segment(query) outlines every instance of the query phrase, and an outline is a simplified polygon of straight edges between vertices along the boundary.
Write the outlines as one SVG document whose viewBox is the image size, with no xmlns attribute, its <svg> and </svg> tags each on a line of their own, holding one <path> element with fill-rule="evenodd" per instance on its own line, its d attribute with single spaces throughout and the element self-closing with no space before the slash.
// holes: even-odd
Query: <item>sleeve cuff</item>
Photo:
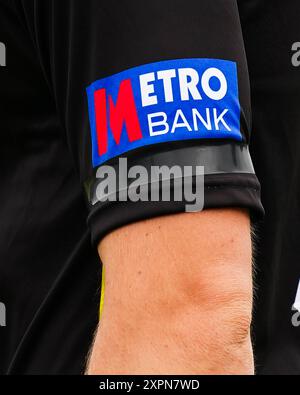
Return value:
<svg viewBox="0 0 300 395">
<path fill-rule="evenodd" d="M 207 146 L 188 146 L 156 153 L 143 154 L 140 158 L 136 156 L 132 159 L 128 158 L 128 167 L 142 165 L 148 170 L 152 166 L 181 166 L 204 166 L 204 209 L 235 207 L 248 209 L 254 221 L 263 218 L 264 212 L 260 197 L 260 185 L 254 172 L 248 148 L 246 145 L 232 144 L 218 144 Z M 151 218 L 185 212 L 186 200 L 178 201 L 173 200 L 175 184 L 172 184 L 171 201 L 151 201 L 150 197 L 145 201 L 134 202 L 129 200 L 123 201 L 98 200 L 96 191 L 99 181 L 96 176 L 86 186 L 89 199 L 90 211 L 88 222 L 91 232 L 93 244 L 97 244 L 104 236 L 116 229 L 128 224 Z M 116 163 L 110 166 L 118 172 Z M 190 180 L 195 184 L 195 176 Z"/>
</svg>

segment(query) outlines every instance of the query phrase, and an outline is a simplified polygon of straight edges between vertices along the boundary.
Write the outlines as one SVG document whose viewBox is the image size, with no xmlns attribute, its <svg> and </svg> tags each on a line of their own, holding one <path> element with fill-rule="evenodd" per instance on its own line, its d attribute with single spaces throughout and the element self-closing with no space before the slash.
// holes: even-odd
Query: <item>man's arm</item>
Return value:
<svg viewBox="0 0 300 395">
<path fill-rule="evenodd" d="M 95 340 L 88 370 L 89 374 L 253 374 L 254 370 L 250 331 L 252 303 L 252 277 L 250 223 L 248 213 L 242 210 L 228 209 L 209 210 L 195 214 L 181 214 L 153 219 L 127 226 L 112 233 L 103 240 L 99 247 L 100 256 L 105 266 L 106 276 L 104 307 L 100 325 Z"/>
</svg>

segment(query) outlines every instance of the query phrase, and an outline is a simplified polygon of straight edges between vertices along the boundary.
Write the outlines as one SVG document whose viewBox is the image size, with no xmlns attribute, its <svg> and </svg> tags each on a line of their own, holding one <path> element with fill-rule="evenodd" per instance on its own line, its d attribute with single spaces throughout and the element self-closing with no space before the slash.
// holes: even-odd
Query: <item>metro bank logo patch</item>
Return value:
<svg viewBox="0 0 300 395">
<path fill-rule="evenodd" d="M 237 68 L 236 63 L 230 61 L 213 59 L 183 59 L 179 60 L 164 61 L 133 68 L 95 82 L 87 88 L 90 122 L 92 138 L 93 166 L 96 167 L 113 158 L 135 149 L 155 144 L 182 140 L 226 138 L 241 141 L 240 122 L 240 108 L 238 88 Z"/>
</svg>

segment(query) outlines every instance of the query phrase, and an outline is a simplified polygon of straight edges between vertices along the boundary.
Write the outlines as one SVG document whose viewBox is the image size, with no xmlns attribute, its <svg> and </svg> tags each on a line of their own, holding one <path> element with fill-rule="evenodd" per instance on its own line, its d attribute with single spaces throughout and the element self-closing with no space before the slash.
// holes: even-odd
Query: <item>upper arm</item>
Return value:
<svg viewBox="0 0 300 395">
<path fill-rule="evenodd" d="M 250 330 L 252 303 L 252 277 L 250 223 L 247 211 L 231 209 L 222 209 L 190 214 L 179 214 L 148 220 L 124 227 L 112 233 L 103 240 L 99 246 L 99 252 L 105 268 L 105 287 L 104 304 L 101 316 L 100 329 L 96 338 L 89 373 L 180 373 L 249 373 L 253 368 L 253 361 L 251 357 Z"/>
<path fill-rule="evenodd" d="M 248 149 L 251 129 L 250 89 L 245 51 L 236 0 L 178 0 L 168 1 L 113 0 L 109 1 L 89 0 L 78 2 L 71 0 L 19 0 L 26 15 L 26 24 L 29 28 L 57 109 L 64 134 L 74 160 L 87 201 L 89 212 L 88 222 L 95 246 L 102 240 L 100 253 L 107 269 L 107 286 L 102 325 L 119 325 L 112 317 L 124 317 L 124 325 L 137 336 L 127 314 L 105 316 L 110 309 L 118 309 L 134 314 L 142 308 L 142 318 L 154 307 L 182 306 L 188 301 L 195 302 L 192 316 L 203 313 L 197 308 L 200 298 L 213 306 L 219 300 L 239 296 L 239 301 L 219 311 L 238 312 L 244 293 L 249 294 L 251 286 L 250 236 L 248 211 L 255 214 L 263 212 L 260 200 L 260 187 L 254 171 Z M 204 212 L 183 215 L 186 208 L 186 199 L 149 200 L 150 187 L 156 182 L 148 178 L 142 185 L 143 193 L 135 195 L 135 200 L 128 198 L 120 199 L 120 192 L 129 192 L 130 184 L 120 177 L 120 157 L 127 159 L 128 170 L 137 168 L 148 171 L 153 167 L 179 167 L 181 181 L 194 180 L 183 172 L 186 167 L 202 166 L 204 170 Z M 110 185 L 106 181 L 107 172 L 115 174 Z M 177 191 L 177 184 L 172 183 L 172 193 Z M 158 193 L 163 189 L 159 182 Z"/>
<path fill-rule="evenodd" d="M 184 212 L 186 201 L 153 201 L 108 199 L 104 191 L 105 165 L 118 174 L 119 157 L 127 158 L 128 170 L 140 165 L 148 171 L 153 166 L 179 166 L 184 179 L 184 167 L 203 166 L 205 175 L 204 208 L 221 208 L 239 207 L 261 214 L 260 187 L 251 162 L 248 148 L 251 124 L 250 94 L 248 72 L 241 27 L 236 0 L 198 0 L 163 2 L 159 0 L 144 1 L 134 0 L 112 0 L 108 2 L 95 0 L 75 2 L 71 0 L 20 0 L 17 4 L 23 4 L 22 15 L 26 14 L 26 24 L 29 28 L 60 117 L 61 124 L 86 196 L 89 212 L 88 222 L 95 245 L 106 235 L 122 226 L 149 218 Z M 112 192 L 121 190 L 117 179 L 116 189 L 112 184 Z M 170 71 L 168 80 L 165 71 Z"/>
<path fill-rule="evenodd" d="M 157 309 L 162 313 L 170 315 L 173 309 L 176 314 L 187 305 L 194 305 L 195 309 L 203 307 L 214 309 L 225 305 L 227 301 L 236 299 L 249 303 L 248 311 L 251 315 L 252 289 L 252 276 L 250 222 L 248 211 L 229 209 L 218 209 L 196 213 L 172 215 L 141 222 L 121 228 L 105 238 L 99 246 L 99 253 L 105 266 L 106 277 L 105 307 L 108 311 L 104 314 L 112 319 L 120 314 L 135 313 L 133 306 L 145 314 L 148 308 L 151 314 Z M 117 297 L 120 303 L 115 303 Z"/>
</svg>

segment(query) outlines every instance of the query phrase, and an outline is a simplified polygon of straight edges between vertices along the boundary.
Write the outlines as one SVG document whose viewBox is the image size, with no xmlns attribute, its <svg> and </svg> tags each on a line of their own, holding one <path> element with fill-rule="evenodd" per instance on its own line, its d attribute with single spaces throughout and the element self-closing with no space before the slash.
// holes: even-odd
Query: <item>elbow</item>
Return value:
<svg viewBox="0 0 300 395">
<path fill-rule="evenodd" d="M 250 375 L 254 374 L 254 367 L 252 346 L 251 342 L 252 300 L 252 295 L 244 292 L 240 293 L 235 293 L 231 294 L 218 294 L 208 300 L 190 301 L 186 303 L 183 309 L 179 309 L 172 322 L 172 330 L 174 345 L 176 342 L 179 355 L 193 369 L 195 374 L 215 374 L 219 375 L 228 374 L 245 374 Z"/>
</svg>

